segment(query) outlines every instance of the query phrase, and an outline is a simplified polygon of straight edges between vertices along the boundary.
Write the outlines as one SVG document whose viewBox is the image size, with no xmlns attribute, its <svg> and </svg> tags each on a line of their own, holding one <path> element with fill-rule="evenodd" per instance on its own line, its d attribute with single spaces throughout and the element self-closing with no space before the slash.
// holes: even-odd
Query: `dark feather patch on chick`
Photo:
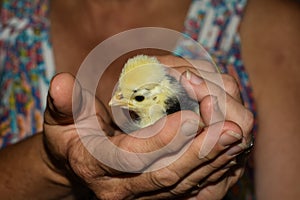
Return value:
<svg viewBox="0 0 300 200">
<path fill-rule="evenodd" d="M 175 96 L 168 98 L 165 102 L 165 103 L 167 106 L 166 112 L 168 115 L 182 110 L 190 110 L 196 112 L 198 112 L 198 102 L 190 98 L 186 91 L 177 80 L 173 77 L 168 75 L 168 77 L 172 85 L 177 85 L 177 87 L 180 87 L 180 93 L 179 93 Z"/>
</svg>

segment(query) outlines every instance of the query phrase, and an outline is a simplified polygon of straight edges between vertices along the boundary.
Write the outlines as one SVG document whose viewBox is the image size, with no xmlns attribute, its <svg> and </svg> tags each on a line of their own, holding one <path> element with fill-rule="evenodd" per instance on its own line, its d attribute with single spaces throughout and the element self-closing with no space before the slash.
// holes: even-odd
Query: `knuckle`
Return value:
<svg viewBox="0 0 300 200">
<path fill-rule="evenodd" d="M 181 178 L 178 173 L 175 172 L 175 171 L 168 169 L 170 168 L 165 168 L 164 170 L 160 170 L 155 172 L 151 175 L 151 180 L 152 184 L 153 184 L 159 188 L 163 188 L 170 187 L 177 183 Z"/>
<path fill-rule="evenodd" d="M 239 96 L 240 91 L 238 82 L 237 81 L 235 78 L 227 74 L 225 74 L 224 76 L 223 74 L 223 79 L 226 92 L 230 94 L 230 95 L 235 97 Z"/>
<path fill-rule="evenodd" d="M 187 180 L 183 182 L 173 189 L 169 190 L 171 191 L 169 192 L 175 196 L 179 196 L 183 194 L 185 194 L 190 191 L 190 189 L 195 187 L 198 183 L 188 180 Z"/>
<path fill-rule="evenodd" d="M 162 56 L 156 56 L 157 58 L 160 62 L 165 64 L 166 65 L 172 66 L 176 66 L 175 58 L 177 60 L 178 58 L 171 55 L 164 55 Z"/>
<path fill-rule="evenodd" d="M 221 164 L 224 159 L 220 159 L 222 158 L 218 159 L 213 162 L 207 164 L 207 168 L 210 169 L 207 171 L 211 172 L 214 172 L 215 171 L 221 166 L 223 165 Z"/>
<path fill-rule="evenodd" d="M 71 170 L 79 177 L 84 180 L 88 182 L 98 175 L 97 172 L 100 172 L 95 169 L 94 165 L 90 164 L 94 162 L 93 158 L 87 156 L 85 149 L 82 149 L 82 147 L 77 147 L 77 149 L 74 148 L 74 145 L 71 145 L 71 146 L 69 149 L 67 157 L 68 157 L 68 161 L 67 161 Z"/>
<path fill-rule="evenodd" d="M 222 184 L 219 183 L 214 186 L 217 187 L 217 190 L 208 188 L 203 189 L 205 190 L 200 191 L 201 195 L 200 197 L 198 194 L 197 199 L 198 200 L 208 200 L 206 199 L 214 200 L 218 200 L 222 199 L 225 195 L 227 191 L 225 186 Z"/>
<path fill-rule="evenodd" d="M 247 137 L 250 133 L 254 125 L 254 115 L 250 110 L 246 109 L 245 111 L 244 120 L 243 125 L 244 123 L 244 130 Z"/>
<path fill-rule="evenodd" d="M 101 178 L 96 180 L 94 180 L 90 185 L 89 183 L 89 187 L 94 193 L 98 199 L 117 200 L 128 199 L 133 199 L 133 197 L 137 194 L 135 194 L 130 182 L 128 180 L 124 179 L 120 181 L 118 179 L 110 178 Z"/>
<path fill-rule="evenodd" d="M 212 175 L 208 177 L 207 182 L 213 183 L 216 182 L 221 179 L 222 175 L 223 177 L 224 175 L 228 170 L 229 169 L 224 169 L 220 170 L 212 174 Z"/>
<path fill-rule="evenodd" d="M 115 200 L 120 200 L 124 199 L 125 195 L 118 191 L 114 190 L 114 191 L 107 192 L 101 191 L 103 192 L 96 193 L 97 198 L 100 199 Z"/>
<path fill-rule="evenodd" d="M 153 141 L 156 142 L 155 146 L 159 146 L 157 147 L 161 148 L 168 147 L 165 149 L 172 151 L 171 146 L 169 145 L 170 141 L 170 138 L 166 136 L 167 135 L 163 133 L 159 133 L 157 136 L 157 140 Z"/>
<path fill-rule="evenodd" d="M 226 189 L 231 187 L 238 182 L 241 177 L 243 176 L 244 170 L 243 168 L 238 168 L 240 169 L 230 170 L 225 174 L 227 175 L 226 180 Z"/>
<path fill-rule="evenodd" d="M 207 164 L 207 165 L 211 172 L 212 172 L 219 169 L 224 166 L 230 161 L 231 157 L 226 154 L 223 154 L 221 155 L 214 160 Z"/>
<path fill-rule="evenodd" d="M 121 150 L 117 149 L 119 150 L 115 150 L 115 159 L 116 161 L 114 163 L 116 168 L 123 171 L 132 172 L 139 172 L 143 170 L 147 165 L 141 157 L 139 157 L 139 154 L 125 152 Z"/>
</svg>

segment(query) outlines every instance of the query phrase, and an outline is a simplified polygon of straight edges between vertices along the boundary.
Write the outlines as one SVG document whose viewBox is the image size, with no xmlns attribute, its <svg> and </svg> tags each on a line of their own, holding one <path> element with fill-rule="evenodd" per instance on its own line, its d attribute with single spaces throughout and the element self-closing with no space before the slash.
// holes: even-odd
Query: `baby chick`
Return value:
<svg viewBox="0 0 300 200">
<path fill-rule="evenodd" d="M 175 78 L 167 74 L 167 68 L 165 67 L 154 57 L 143 55 L 137 55 L 127 61 L 122 70 L 119 80 L 118 86 L 109 103 L 110 106 L 119 106 L 128 110 L 130 114 L 133 124 L 131 124 L 129 130 L 132 131 L 151 125 L 164 116 L 181 110 L 191 110 L 199 113 L 199 107 L 198 102 L 190 98 L 185 90 Z"/>
</svg>

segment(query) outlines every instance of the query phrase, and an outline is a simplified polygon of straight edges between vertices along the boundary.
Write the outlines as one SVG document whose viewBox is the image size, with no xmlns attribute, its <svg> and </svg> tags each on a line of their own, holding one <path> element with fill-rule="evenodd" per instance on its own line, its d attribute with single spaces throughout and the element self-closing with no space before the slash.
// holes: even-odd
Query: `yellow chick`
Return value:
<svg viewBox="0 0 300 200">
<path fill-rule="evenodd" d="M 167 74 L 166 68 L 154 57 L 143 55 L 137 55 L 127 61 L 122 70 L 119 80 L 118 86 L 109 103 L 110 106 L 119 106 L 128 110 L 134 124 L 130 125 L 129 131 L 133 131 L 151 125 L 164 116 L 181 110 L 191 110 L 198 113 L 198 102 L 191 99 L 178 81 L 173 77 Z"/>
</svg>

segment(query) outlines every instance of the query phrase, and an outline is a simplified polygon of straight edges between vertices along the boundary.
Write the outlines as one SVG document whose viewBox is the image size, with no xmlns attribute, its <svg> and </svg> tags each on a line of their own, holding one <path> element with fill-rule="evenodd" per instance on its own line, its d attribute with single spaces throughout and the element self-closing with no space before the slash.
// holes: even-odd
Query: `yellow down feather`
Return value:
<svg viewBox="0 0 300 200">
<path fill-rule="evenodd" d="M 143 55 L 139 55 L 129 59 L 122 70 L 119 79 L 118 86 L 109 104 L 111 106 L 118 106 L 126 109 L 136 116 L 131 120 L 134 122 L 132 130 L 136 130 L 138 128 L 142 128 L 152 124 L 167 114 L 180 110 L 181 105 L 179 105 L 181 100 L 186 101 L 188 95 L 178 82 L 174 78 L 167 74 L 166 67 L 164 66 L 154 57 Z"/>
</svg>

